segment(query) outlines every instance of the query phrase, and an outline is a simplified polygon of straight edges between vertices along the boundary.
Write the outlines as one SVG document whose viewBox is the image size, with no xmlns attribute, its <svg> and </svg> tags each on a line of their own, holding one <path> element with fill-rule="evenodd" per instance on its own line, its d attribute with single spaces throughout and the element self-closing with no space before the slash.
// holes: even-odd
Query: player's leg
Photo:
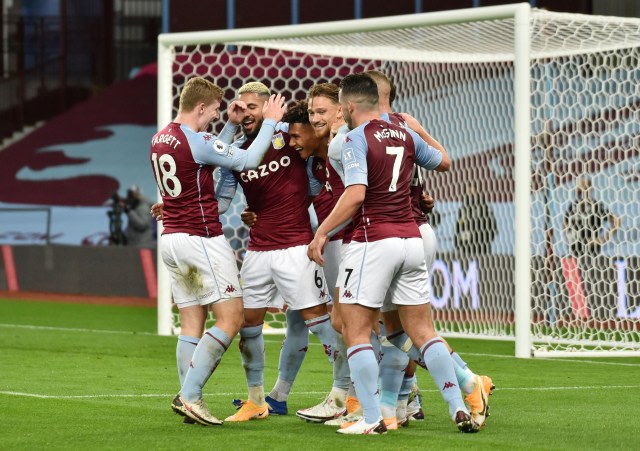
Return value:
<svg viewBox="0 0 640 451">
<path fill-rule="evenodd" d="M 296 413 L 299 418 L 314 422 L 325 422 L 339 418 L 345 413 L 347 392 L 351 384 L 348 366 L 346 362 L 346 347 L 341 333 L 335 329 L 335 322 L 339 315 L 339 301 L 334 298 L 330 324 L 320 318 L 326 318 L 326 305 L 321 305 L 301 311 L 305 318 L 308 325 L 321 320 L 323 329 L 319 331 L 325 338 L 316 333 L 324 345 L 327 338 L 332 341 L 330 360 L 333 365 L 333 372 L 334 378 L 332 388 L 322 402 L 312 407 L 300 410 Z M 335 288 L 339 265 L 341 257 L 340 253 L 342 245 L 341 239 L 327 243 L 324 253 L 325 263 L 323 267 L 326 279 L 327 293 Z"/>
<path fill-rule="evenodd" d="M 385 338 L 386 333 L 384 327 L 381 323 L 380 328 L 382 351 L 382 356 L 379 367 L 379 380 L 381 412 L 386 424 L 387 429 L 397 429 L 399 425 L 405 425 L 408 420 L 405 413 L 403 418 L 398 418 L 396 414 L 398 398 L 404 375 L 404 371 L 409 361 L 409 357 Z"/>
<path fill-rule="evenodd" d="M 182 277 L 175 255 L 171 252 L 162 252 L 163 262 L 169 273 L 171 280 L 173 298 L 179 310 L 180 321 L 181 325 L 181 332 L 178 338 L 176 349 L 176 358 L 180 387 L 182 387 L 192 357 L 196 347 L 204 331 L 204 325 L 207 313 L 207 307 L 200 304 L 192 293 L 179 283 Z M 163 247 L 170 247 L 172 242 L 178 238 L 178 235 L 173 235 L 160 236 Z"/>
<path fill-rule="evenodd" d="M 456 376 L 458 381 L 459 386 L 466 396 L 464 401 L 469 405 L 472 417 L 482 428 L 488 415 L 488 404 L 483 403 L 481 390 L 484 390 L 486 398 L 490 395 L 494 387 L 491 378 L 487 376 L 478 376 L 471 371 L 465 361 L 445 341 L 455 365 Z M 419 227 L 423 242 L 426 263 L 428 271 L 431 272 L 437 247 L 437 241 L 435 233 L 428 223 Z"/>
<path fill-rule="evenodd" d="M 297 375 L 306 355 L 309 341 L 309 332 L 304 320 L 299 311 L 295 310 L 287 309 L 286 313 L 286 333 L 280 353 L 279 359 L 278 378 L 272 390 L 265 398 L 269 406 L 269 414 L 285 415 L 288 413 L 287 402 L 290 391 Z"/>
<path fill-rule="evenodd" d="M 242 362 L 247 380 L 248 390 L 248 401 L 238 404 L 240 408 L 235 414 L 227 418 L 225 421 L 238 422 L 267 418 L 269 414 L 264 392 L 264 379 L 265 359 L 263 329 L 264 318 L 268 308 L 276 298 L 277 292 L 273 279 L 271 268 L 273 251 L 258 252 L 248 251 L 245 256 L 241 272 L 243 283 L 244 317 L 244 323 L 240 331 L 241 340 L 239 344 Z"/>
<path fill-rule="evenodd" d="M 453 362 L 456 379 L 458 386 L 466 394 L 465 401 L 469 406 L 472 418 L 482 428 L 488 415 L 488 397 L 495 388 L 490 377 L 486 376 L 479 376 L 473 373 L 457 353 L 453 351 L 444 339 L 439 338 L 447 348 Z M 387 327 L 395 329 L 393 333 L 387 336 L 388 340 L 401 350 L 406 350 L 412 360 L 424 368 L 428 368 L 420 351 L 413 343 L 403 326 L 397 324 L 398 318 L 391 319 L 386 311 L 385 318 Z M 399 400 L 403 401 L 408 398 L 415 380 L 415 377 L 407 377 L 402 386 Z M 407 414 L 414 415 L 420 411 L 420 405 L 416 404 Z M 401 409 L 405 406 L 401 405 Z"/>
<path fill-rule="evenodd" d="M 466 394 L 465 401 L 469 405 L 472 417 L 476 423 L 482 427 L 488 415 L 488 404 L 483 401 L 483 397 L 486 398 L 490 395 L 494 387 L 491 378 L 487 376 L 478 376 L 471 371 L 466 363 L 462 359 L 449 345 L 445 340 L 443 340 L 448 348 L 455 365 L 454 366 L 459 387 Z M 424 224 L 419 227 L 422 238 L 427 268 L 430 272 L 434 261 L 437 244 L 435 233 L 429 224 Z M 415 347 L 411 352 L 417 354 Z"/>
<path fill-rule="evenodd" d="M 433 326 L 429 301 L 429 291 L 426 268 L 424 260 L 424 252 L 421 239 L 412 238 L 403 240 L 403 247 L 405 258 L 403 266 L 390 288 L 390 293 L 392 301 L 397 304 L 400 321 L 410 340 L 420 351 L 420 355 L 424 364 L 428 369 L 441 394 L 449 406 L 450 416 L 462 432 L 476 432 L 479 428 L 473 421 L 465 405 L 458 387 L 455 371 L 455 365 L 445 344 L 438 336 Z"/>
<path fill-rule="evenodd" d="M 307 350 L 309 330 L 299 310 L 286 309 L 287 327 L 286 336 L 280 353 L 279 370 L 278 380 L 266 399 L 270 406 L 270 413 L 286 414 L 287 410 L 286 403 L 292 385 L 304 359 Z M 325 275 L 327 291 L 335 286 L 340 256 L 341 239 L 327 243 L 325 250 L 325 264 L 323 268 Z M 318 409 L 323 410 L 321 417 L 324 417 L 324 402 L 320 405 L 307 409 L 302 409 L 301 412 L 311 415 Z M 347 365 L 339 364 L 347 359 L 338 357 L 334 365 L 334 380 L 336 380 L 335 373 Z M 349 384 L 348 367 L 341 371 L 346 374 L 346 383 L 342 380 L 343 387 L 334 383 L 334 387 L 347 389 Z M 344 347 L 341 334 L 337 334 L 336 350 L 340 353 L 340 348 Z M 340 393 L 333 393 L 334 396 L 340 396 Z M 337 404 L 344 404 L 344 399 Z M 332 313 L 332 325 L 334 315 Z"/>
<path fill-rule="evenodd" d="M 377 309 L 357 304 L 343 305 L 343 312 L 347 320 L 344 325 L 343 329 L 347 350 L 351 377 L 363 412 L 362 420 L 341 429 L 337 432 L 345 434 L 361 434 L 368 430 L 372 430 L 378 433 L 384 433 L 387 429 L 382 416 L 380 405 L 378 385 L 378 361 L 370 342 L 372 327 L 378 316 Z"/>
<path fill-rule="evenodd" d="M 449 414 L 462 432 L 475 432 L 480 428 L 471 418 L 470 413 L 464 403 L 457 382 L 454 363 L 444 342 L 435 332 L 431 320 L 429 304 L 421 305 L 412 305 L 400 306 L 400 316 L 407 334 L 419 349 L 427 368 L 442 396 L 449 406 Z"/>
<path fill-rule="evenodd" d="M 238 273 L 233 253 L 228 243 L 223 236 L 212 238 L 195 237 L 184 234 L 170 234 L 163 242 L 163 258 L 171 274 L 173 294 L 177 304 L 186 307 L 201 305 L 217 304 L 215 308 L 220 317 L 220 321 L 203 335 L 195 348 L 180 393 L 173 399 L 172 408 L 176 411 L 206 425 L 217 425 L 223 423 L 211 415 L 202 397 L 202 388 L 215 370 L 220 360 L 242 323 L 242 310 L 241 291 L 238 281 Z M 204 324 L 204 319 L 202 309 L 192 309 L 186 315 L 188 323 L 184 332 L 194 334 L 199 333 Z"/>
<path fill-rule="evenodd" d="M 423 401 L 418 384 L 416 373 L 417 363 L 411 359 L 404 371 L 403 381 L 399 395 L 398 408 L 399 414 L 397 414 L 398 418 L 402 418 L 405 416 L 410 420 L 424 420 L 424 412 L 422 406 Z"/>
<path fill-rule="evenodd" d="M 307 329 L 317 336 L 331 362 L 335 359 L 336 339 L 336 333 L 331 324 L 330 316 L 327 309 L 327 302 L 330 300 L 322 268 L 314 262 L 309 260 L 306 254 L 307 245 L 301 245 L 273 252 L 272 269 L 274 281 L 280 293 L 290 310 L 298 311 Z"/>
<path fill-rule="evenodd" d="M 185 400 L 192 401 L 202 398 L 202 389 L 218 365 L 223 355 L 242 325 L 243 317 L 242 298 L 236 297 L 215 302 L 211 307 L 216 319 L 216 323 L 204 333 L 194 352 L 183 386 L 180 393 Z"/>
<path fill-rule="evenodd" d="M 183 307 L 178 306 L 180 319 L 181 331 L 177 342 L 176 353 L 176 357 L 180 387 L 182 387 L 187 372 L 194 352 L 197 345 L 204 332 L 204 326 L 206 319 L 208 310 L 206 306 L 198 305 Z"/>
<path fill-rule="evenodd" d="M 339 432 L 347 434 L 361 434 L 373 431 L 380 433 L 386 432 L 386 427 L 381 412 L 378 385 L 378 360 L 371 343 L 371 332 L 379 317 L 379 308 L 382 307 L 387 290 L 401 261 L 401 257 L 397 251 L 398 239 L 393 238 L 369 243 L 351 242 L 341 265 L 338 284 L 342 290 L 340 297 L 344 338 L 348 347 L 347 352 L 351 377 L 355 387 L 357 396 L 363 411 L 363 418 L 356 423 L 343 428 Z"/>
<path fill-rule="evenodd" d="M 333 296 L 333 306 L 331 314 L 332 325 L 336 333 L 336 348 L 334 352 L 333 378 L 333 387 L 338 395 L 348 390 L 351 384 L 348 365 L 346 357 L 346 346 L 342 334 L 342 326 L 340 316 L 339 289 L 337 287 L 337 282 L 342 254 L 343 245 L 341 240 L 335 240 L 329 242 L 325 247 L 324 255 L 325 263 L 323 267 L 328 288 Z"/>
</svg>

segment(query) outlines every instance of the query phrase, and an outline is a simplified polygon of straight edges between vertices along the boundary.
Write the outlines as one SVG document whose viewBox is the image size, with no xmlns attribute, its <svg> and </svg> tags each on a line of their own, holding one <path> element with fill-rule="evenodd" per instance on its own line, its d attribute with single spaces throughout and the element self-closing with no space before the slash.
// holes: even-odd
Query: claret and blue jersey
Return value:
<svg viewBox="0 0 640 451">
<path fill-rule="evenodd" d="M 436 169 L 440 164 L 443 157 L 439 151 L 428 144 L 413 131 L 382 120 L 372 120 L 358 127 L 347 134 L 342 147 L 342 163 L 345 173 L 345 186 L 360 184 L 367 186 L 367 194 L 364 202 L 354 219 L 356 226 L 353 236 L 353 241 L 373 241 L 393 237 L 408 238 L 421 236 L 414 220 L 410 200 L 410 191 L 414 162 L 427 169 Z"/>
</svg>

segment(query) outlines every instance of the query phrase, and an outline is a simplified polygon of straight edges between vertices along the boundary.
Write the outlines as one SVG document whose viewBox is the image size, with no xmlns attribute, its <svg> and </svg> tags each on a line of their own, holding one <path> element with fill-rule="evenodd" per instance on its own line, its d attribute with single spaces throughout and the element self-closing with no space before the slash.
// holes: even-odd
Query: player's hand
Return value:
<svg viewBox="0 0 640 451">
<path fill-rule="evenodd" d="M 244 120 L 246 113 L 246 109 L 247 107 L 245 102 L 239 100 L 235 100 L 228 106 L 227 113 L 229 121 L 238 126 Z"/>
<path fill-rule="evenodd" d="M 269 99 L 264 105 L 262 110 L 264 119 L 271 119 L 279 122 L 282 118 L 286 110 L 285 99 L 281 94 L 272 94 Z"/>
<path fill-rule="evenodd" d="M 400 113 L 400 114 L 407 124 L 408 127 L 415 132 L 418 132 L 422 127 L 422 126 L 419 121 L 409 114 L 407 113 Z"/>
<path fill-rule="evenodd" d="M 421 195 L 420 204 L 421 210 L 426 214 L 430 213 L 433 209 L 434 208 L 435 202 L 433 197 L 426 193 L 422 193 Z"/>
<path fill-rule="evenodd" d="M 322 266 L 324 265 L 323 252 L 324 247 L 328 239 L 328 236 L 324 234 L 320 234 L 316 233 L 312 242 L 309 244 L 307 254 L 309 259 L 317 263 Z"/>
<path fill-rule="evenodd" d="M 163 210 L 164 204 L 162 203 L 156 203 L 152 205 L 150 212 L 151 216 L 157 220 L 155 221 L 161 221 L 163 218 Z"/>
<path fill-rule="evenodd" d="M 251 227 L 255 225 L 257 221 L 257 215 L 253 212 L 247 209 L 245 209 L 241 214 L 241 219 L 243 223 L 249 227 Z"/>
</svg>

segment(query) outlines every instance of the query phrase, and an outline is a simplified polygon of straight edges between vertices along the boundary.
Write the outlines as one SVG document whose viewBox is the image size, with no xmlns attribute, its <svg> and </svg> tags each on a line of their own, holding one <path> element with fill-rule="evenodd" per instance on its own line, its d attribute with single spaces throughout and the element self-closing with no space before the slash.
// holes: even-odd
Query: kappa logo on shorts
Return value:
<svg viewBox="0 0 640 451">
<path fill-rule="evenodd" d="M 321 290 L 319 296 L 320 299 L 324 298 L 326 295 L 325 291 L 323 290 Z"/>
<path fill-rule="evenodd" d="M 213 137 L 213 135 L 209 134 L 204 134 L 203 137 L 205 143 L 208 143 Z"/>
<path fill-rule="evenodd" d="M 225 290 L 224 292 L 228 294 L 237 291 L 236 288 L 231 285 L 228 285 Z"/>
<path fill-rule="evenodd" d="M 282 149 L 285 145 L 285 140 L 282 134 L 283 133 L 276 133 L 272 138 L 272 145 L 274 149 L 278 150 Z"/>
<path fill-rule="evenodd" d="M 346 290 L 343 295 L 344 298 L 351 298 L 353 297 L 352 293 L 348 290 Z"/>
</svg>

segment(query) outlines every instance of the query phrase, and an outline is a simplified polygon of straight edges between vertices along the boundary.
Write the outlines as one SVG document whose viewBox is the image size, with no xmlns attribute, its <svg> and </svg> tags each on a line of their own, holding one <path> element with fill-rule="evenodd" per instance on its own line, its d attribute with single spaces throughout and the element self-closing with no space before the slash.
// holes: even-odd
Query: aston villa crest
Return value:
<svg viewBox="0 0 640 451">
<path fill-rule="evenodd" d="M 285 145 L 285 140 L 282 134 L 283 133 L 276 133 L 272 138 L 272 145 L 274 149 L 278 150 L 282 149 Z"/>
</svg>

